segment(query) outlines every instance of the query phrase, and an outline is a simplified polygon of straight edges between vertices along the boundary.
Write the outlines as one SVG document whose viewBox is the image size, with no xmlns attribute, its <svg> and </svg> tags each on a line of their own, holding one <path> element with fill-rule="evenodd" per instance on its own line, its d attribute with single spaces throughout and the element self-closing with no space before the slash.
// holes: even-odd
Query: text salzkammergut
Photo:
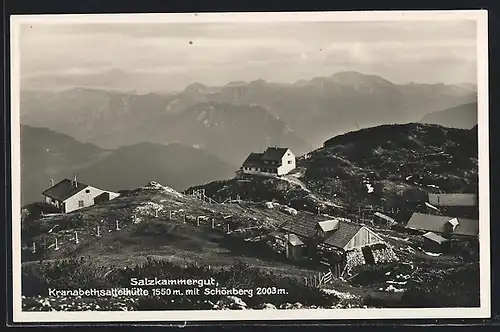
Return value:
<svg viewBox="0 0 500 332">
<path fill-rule="evenodd" d="M 195 286 L 199 287 L 208 286 L 216 286 L 217 284 L 215 278 L 205 279 L 163 279 L 155 277 L 156 278 L 130 278 L 130 286 Z"/>
</svg>

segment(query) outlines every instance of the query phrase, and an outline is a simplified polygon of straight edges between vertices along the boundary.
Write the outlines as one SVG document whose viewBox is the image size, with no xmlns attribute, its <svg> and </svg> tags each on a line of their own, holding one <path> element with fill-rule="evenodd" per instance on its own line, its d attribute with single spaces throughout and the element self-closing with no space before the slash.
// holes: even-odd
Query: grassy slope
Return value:
<svg viewBox="0 0 500 332">
<path fill-rule="evenodd" d="M 478 181 L 477 172 L 477 136 L 474 131 L 455 129 L 435 125 L 408 124 L 393 126 L 387 125 L 362 130 L 335 137 L 325 142 L 324 147 L 313 152 L 307 162 L 307 169 L 304 180 L 308 187 L 325 196 L 336 196 L 355 206 L 367 204 L 381 205 L 383 200 L 401 197 L 405 191 L 424 192 L 473 192 L 477 190 Z M 371 193 L 367 192 L 366 183 L 370 183 L 375 190 Z"/>
<path fill-rule="evenodd" d="M 198 227 L 194 218 L 201 216 L 213 217 L 216 224 L 231 223 L 231 229 L 260 225 L 264 225 L 266 229 L 272 230 L 278 225 L 292 217 L 275 209 L 266 209 L 259 206 L 230 204 L 224 205 L 209 204 L 187 196 L 178 196 L 158 190 L 141 190 L 106 203 L 81 210 L 71 214 L 51 217 L 41 221 L 34 221 L 31 229 L 25 228 L 23 241 L 29 246 L 32 242 L 53 244 L 56 236 L 61 249 L 57 251 L 50 249 L 44 259 L 55 259 L 90 255 L 92 259 L 105 265 L 111 261 L 116 264 L 125 266 L 143 261 L 146 257 L 152 255 L 185 264 L 194 263 L 224 266 L 233 264 L 236 257 L 245 257 L 251 265 L 281 271 L 291 275 L 300 275 L 309 272 L 273 258 L 265 259 L 256 255 L 242 245 L 233 245 L 224 239 L 223 233 L 210 230 L 210 222 L 204 222 Z M 135 209 L 140 209 L 148 203 L 153 203 L 163 208 L 158 217 L 154 216 L 154 209 L 147 209 L 134 213 Z M 184 223 L 180 212 L 172 217 L 176 220 L 169 220 L 169 210 L 185 210 L 188 222 Z M 141 219 L 140 223 L 134 224 L 132 217 L 133 213 Z M 78 230 L 79 245 L 75 244 L 74 230 Z M 100 225 L 101 238 L 96 236 L 97 225 Z M 39 259 L 30 256 L 27 248 L 25 259 Z M 117 219 L 119 223 L 120 231 L 115 230 Z M 52 231 L 48 233 L 55 225 L 60 225 Z"/>
</svg>

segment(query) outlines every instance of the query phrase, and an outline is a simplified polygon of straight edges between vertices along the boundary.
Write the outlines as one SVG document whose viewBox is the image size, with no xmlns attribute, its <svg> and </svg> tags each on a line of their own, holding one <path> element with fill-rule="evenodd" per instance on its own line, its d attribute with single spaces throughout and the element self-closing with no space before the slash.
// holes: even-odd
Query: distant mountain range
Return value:
<svg viewBox="0 0 500 332">
<path fill-rule="evenodd" d="M 204 150 L 232 163 L 239 165 L 248 155 L 252 150 L 257 152 L 265 150 L 268 146 L 281 145 L 289 147 L 299 154 L 306 153 L 311 146 L 300 137 L 285 123 L 265 109 L 259 106 L 241 106 L 224 103 L 207 102 L 196 104 L 187 108 L 183 112 L 173 113 L 168 116 L 160 115 L 143 122 L 130 130 L 94 137 L 91 141 L 102 146 L 109 147 L 132 144 L 138 141 L 146 141 L 164 144 L 175 142 Z"/>
<path fill-rule="evenodd" d="M 72 178 L 76 174 L 79 181 L 108 190 L 118 190 L 134 188 L 142 185 L 152 180 L 160 181 L 176 189 L 181 190 L 193 185 L 210 181 L 232 177 L 237 167 L 222 161 L 202 150 L 177 144 L 163 145 L 148 143 L 140 143 L 120 148 L 114 151 L 102 149 L 92 144 L 80 142 L 69 136 L 57 133 L 45 128 L 36 128 L 22 124 L 21 129 L 21 178 L 22 186 L 21 199 L 23 205 L 43 199 L 41 193 L 50 186 L 50 179 L 54 179 L 56 183 L 66 177 Z"/>
<path fill-rule="evenodd" d="M 473 102 L 475 103 L 471 103 L 460 105 L 455 107 L 440 111 L 431 113 L 424 116 L 420 121 L 421 123 L 432 124 L 437 124 L 442 125 L 446 127 L 466 129 L 472 129 L 478 122 L 478 107 L 477 102 Z"/>
<path fill-rule="evenodd" d="M 104 148 L 114 148 L 146 141 L 164 144 L 175 143 L 203 147 L 220 158 L 233 164 L 239 164 L 248 152 L 270 145 L 286 145 L 298 153 L 321 145 L 327 138 L 353 130 L 388 123 L 403 123 L 420 121 L 426 114 L 477 101 L 477 97 L 474 85 L 415 84 L 396 85 L 378 76 L 361 74 L 356 72 L 340 72 L 331 76 L 298 81 L 292 84 L 271 83 L 261 80 L 250 82 L 231 82 L 223 86 L 209 87 L 195 82 L 179 93 L 165 94 L 152 93 L 142 94 L 79 88 L 61 91 L 35 91 L 23 90 L 21 94 L 21 121 L 25 124 L 42 127 L 70 135 L 81 141 L 89 142 Z M 254 115 L 246 114 L 255 111 Z"/>
</svg>

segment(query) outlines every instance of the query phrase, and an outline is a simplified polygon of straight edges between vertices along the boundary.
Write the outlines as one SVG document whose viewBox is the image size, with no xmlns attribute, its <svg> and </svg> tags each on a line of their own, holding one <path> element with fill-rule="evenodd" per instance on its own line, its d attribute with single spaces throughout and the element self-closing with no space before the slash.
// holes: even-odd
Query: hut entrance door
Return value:
<svg viewBox="0 0 500 332">
<path fill-rule="evenodd" d="M 363 249 L 362 250 L 363 254 L 366 264 L 370 265 L 375 264 L 375 262 L 374 258 L 373 253 L 370 247 L 366 246 L 361 248 Z"/>
</svg>

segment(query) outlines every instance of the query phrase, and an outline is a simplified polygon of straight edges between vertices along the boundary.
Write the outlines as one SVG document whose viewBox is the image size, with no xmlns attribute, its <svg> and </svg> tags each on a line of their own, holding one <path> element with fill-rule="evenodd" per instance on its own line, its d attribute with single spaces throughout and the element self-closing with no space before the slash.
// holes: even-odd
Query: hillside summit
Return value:
<svg viewBox="0 0 500 332">
<path fill-rule="evenodd" d="M 283 203 L 289 203 L 296 208 L 315 210 L 320 206 L 319 201 L 323 200 L 355 211 L 368 205 L 380 208 L 388 208 L 402 204 L 409 199 L 422 197 L 429 193 L 447 193 L 478 192 L 478 169 L 477 126 L 471 130 L 448 128 L 438 125 L 409 123 L 398 125 L 383 125 L 351 132 L 328 139 L 322 147 L 298 159 L 296 171 L 284 177 L 268 177 L 248 176 L 243 178 L 214 182 L 190 189 L 206 189 L 208 195 L 221 199 L 225 199 L 239 195 L 255 201 L 274 199 Z"/>
</svg>

